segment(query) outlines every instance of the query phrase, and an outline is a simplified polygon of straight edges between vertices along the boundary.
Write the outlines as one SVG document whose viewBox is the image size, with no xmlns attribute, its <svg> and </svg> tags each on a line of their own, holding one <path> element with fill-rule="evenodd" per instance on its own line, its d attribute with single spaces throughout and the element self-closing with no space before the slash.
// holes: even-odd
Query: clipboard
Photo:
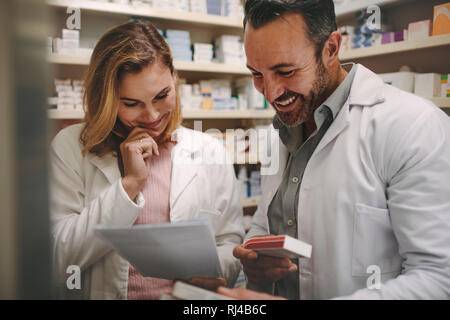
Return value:
<svg viewBox="0 0 450 320">
<path fill-rule="evenodd" d="M 187 220 L 178 222 L 157 224 L 125 226 L 97 226 L 96 231 L 117 253 L 133 265 L 143 276 L 173 280 L 174 279 L 188 280 L 192 277 L 205 277 L 212 278 L 223 277 L 216 246 L 214 234 L 210 222 L 206 217 L 201 219 Z"/>
</svg>

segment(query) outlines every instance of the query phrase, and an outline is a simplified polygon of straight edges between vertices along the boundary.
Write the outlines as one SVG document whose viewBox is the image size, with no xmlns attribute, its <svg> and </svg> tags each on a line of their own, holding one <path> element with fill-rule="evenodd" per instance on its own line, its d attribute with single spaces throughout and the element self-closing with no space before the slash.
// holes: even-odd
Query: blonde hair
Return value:
<svg viewBox="0 0 450 320">
<path fill-rule="evenodd" d="M 84 102 L 86 107 L 85 124 L 80 135 L 80 140 L 83 145 L 83 156 L 90 152 L 100 156 L 112 152 L 120 156 L 119 147 L 121 142 L 125 140 L 127 134 L 125 128 L 117 117 L 119 105 L 118 89 L 122 77 L 126 74 L 137 74 L 150 64 L 160 61 L 170 69 L 171 73 L 175 75 L 172 56 L 169 47 L 152 23 L 131 21 L 109 29 L 99 40 L 93 52 L 85 79 L 85 85 Z M 171 140 L 171 136 L 181 123 L 181 114 L 179 98 L 177 92 L 176 109 L 172 111 L 168 125 L 157 141 L 159 145 L 163 145 Z"/>
</svg>

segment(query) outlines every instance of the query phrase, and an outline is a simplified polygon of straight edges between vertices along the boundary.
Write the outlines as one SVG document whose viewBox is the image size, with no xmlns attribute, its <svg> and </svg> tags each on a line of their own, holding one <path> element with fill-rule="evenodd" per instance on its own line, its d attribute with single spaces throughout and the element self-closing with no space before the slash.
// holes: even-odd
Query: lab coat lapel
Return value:
<svg viewBox="0 0 450 320">
<path fill-rule="evenodd" d="M 110 153 L 107 154 L 101 157 L 91 153 L 88 153 L 87 157 L 90 162 L 98 168 L 105 176 L 110 184 L 114 183 L 121 178 L 120 170 L 119 169 L 117 157 Z"/>
<path fill-rule="evenodd" d="M 172 171 L 170 197 L 170 207 L 173 208 L 179 198 L 192 182 L 198 174 L 198 165 L 197 161 L 201 155 L 200 145 L 193 136 L 189 134 L 188 130 L 181 127 L 176 133 L 175 140 L 178 142 L 172 150 L 172 165 L 173 163 Z"/>
<path fill-rule="evenodd" d="M 314 154 L 318 153 L 323 149 L 341 133 L 346 129 L 350 122 L 350 113 L 351 107 L 356 106 L 370 107 L 385 101 L 385 99 L 382 93 L 383 86 L 383 82 L 380 77 L 373 73 L 368 69 L 357 63 L 357 69 L 349 95 L 347 100 L 342 107 L 336 118 L 331 125 L 320 142 L 315 151 Z"/>
</svg>

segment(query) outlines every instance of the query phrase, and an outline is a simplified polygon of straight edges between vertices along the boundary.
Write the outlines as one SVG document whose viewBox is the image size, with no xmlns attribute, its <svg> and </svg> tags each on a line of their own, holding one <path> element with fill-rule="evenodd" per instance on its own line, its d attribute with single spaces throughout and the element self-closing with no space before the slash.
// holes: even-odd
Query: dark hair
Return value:
<svg viewBox="0 0 450 320">
<path fill-rule="evenodd" d="M 243 22 L 245 28 L 248 22 L 253 28 L 257 29 L 279 18 L 284 14 L 289 13 L 298 13 L 303 17 L 308 28 L 307 33 L 308 37 L 316 46 L 316 59 L 320 58 L 324 45 L 331 33 L 337 30 L 337 26 L 335 12 L 334 4 L 332 0 L 247 0 L 245 4 L 245 16 Z"/>
</svg>

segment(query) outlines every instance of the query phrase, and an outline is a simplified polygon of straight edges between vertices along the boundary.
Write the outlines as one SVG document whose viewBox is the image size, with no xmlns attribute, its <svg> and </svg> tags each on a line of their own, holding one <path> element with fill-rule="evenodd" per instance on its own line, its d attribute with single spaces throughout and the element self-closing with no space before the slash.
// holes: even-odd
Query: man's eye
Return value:
<svg viewBox="0 0 450 320">
<path fill-rule="evenodd" d="M 138 102 L 133 102 L 135 103 L 124 103 L 125 106 L 129 107 L 133 107 L 138 105 Z"/>
<path fill-rule="evenodd" d="M 262 78 L 262 74 L 258 73 L 252 73 L 252 76 L 255 78 Z"/>
<path fill-rule="evenodd" d="M 293 74 L 294 72 L 294 70 L 290 70 L 292 71 L 281 72 L 283 71 L 278 71 L 279 75 L 284 76 L 289 76 Z"/>
</svg>

